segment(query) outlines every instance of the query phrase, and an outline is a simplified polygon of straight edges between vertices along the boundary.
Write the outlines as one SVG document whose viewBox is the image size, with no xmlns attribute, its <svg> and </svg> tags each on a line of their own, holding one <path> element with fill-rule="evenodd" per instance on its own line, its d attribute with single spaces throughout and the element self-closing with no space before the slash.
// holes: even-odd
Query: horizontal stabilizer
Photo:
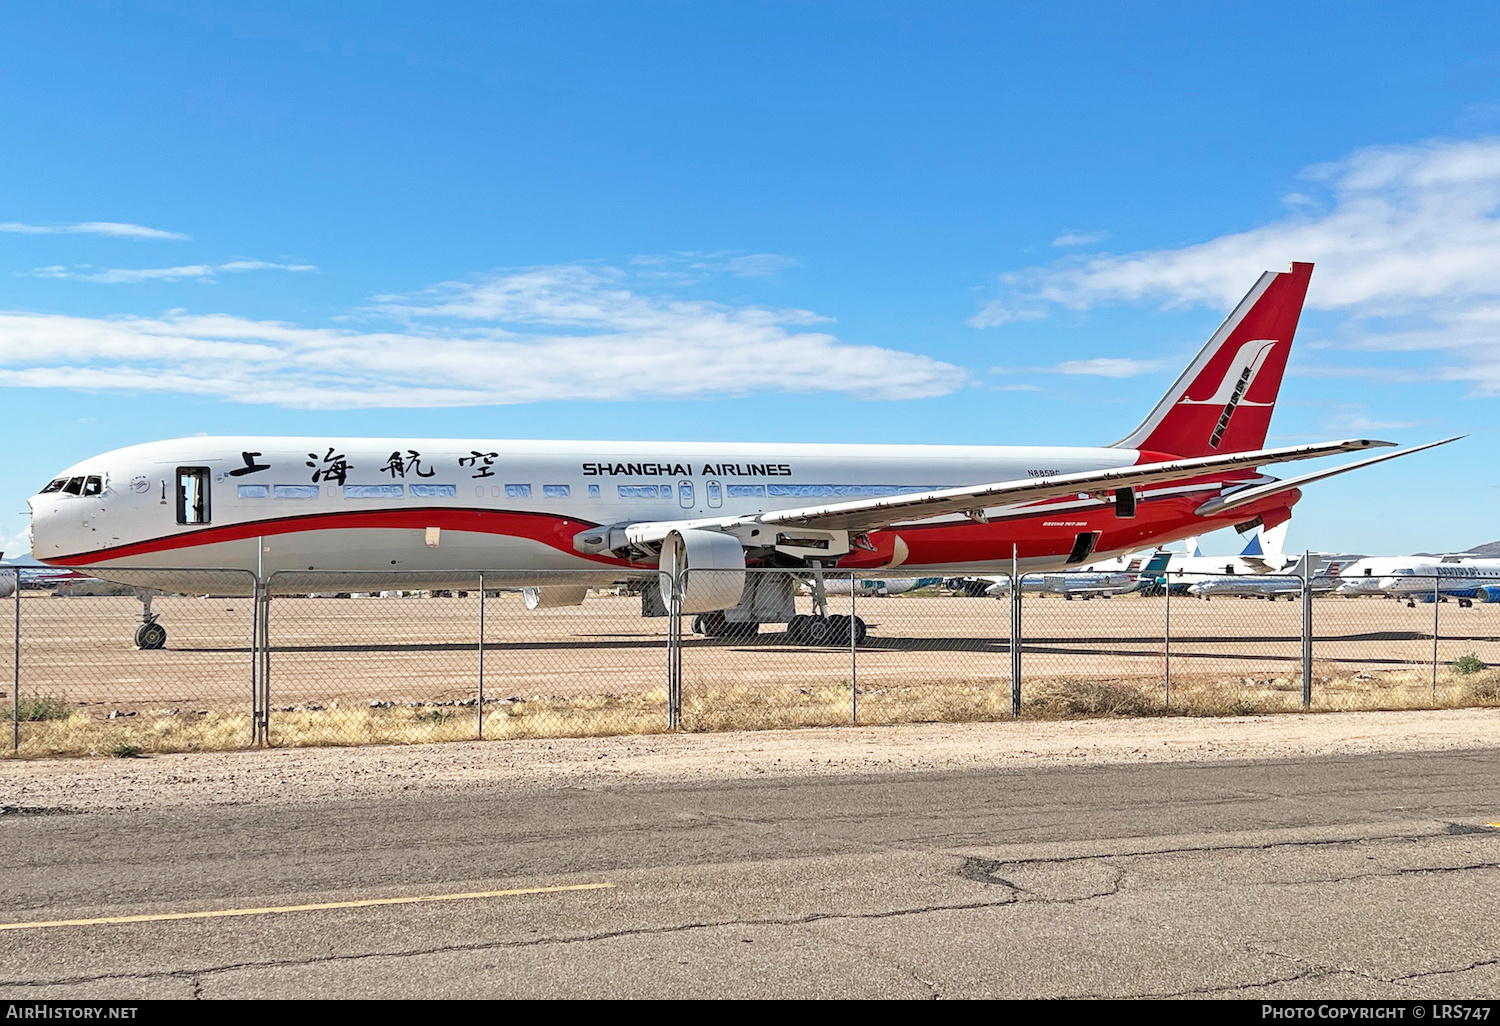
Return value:
<svg viewBox="0 0 1500 1026">
<path fill-rule="evenodd" d="M 1456 441 L 1466 436 L 1461 435 L 1390 453 L 1386 453 L 1337 467 L 1292 478 L 1253 486 L 1211 499 L 1197 508 L 1195 512 L 1201 516 L 1211 516 L 1260 501 L 1270 496 L 1351 471 Z"/>
</svg>

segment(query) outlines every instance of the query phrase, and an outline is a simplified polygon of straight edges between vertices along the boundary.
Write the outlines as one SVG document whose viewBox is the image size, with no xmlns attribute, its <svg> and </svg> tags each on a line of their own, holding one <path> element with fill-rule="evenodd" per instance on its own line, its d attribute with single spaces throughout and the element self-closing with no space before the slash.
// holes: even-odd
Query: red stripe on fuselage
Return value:
<svg viewBox="0 0 1500 1026">
<path fill-rule="evenodd" d="M 1193 512 L 1208 494 L 1217 494 L 1222 481 L 1204 482 L 1203 491 L 1159 497 L 1144 495 L 1138 504 L 1136 519 L 1118 519 L 1111 504 L 1083 510 L 1045 509 L 1029 514 L 1013 514 L 988 524 L 961 522 L 904 525 L 869 533 L 875 552 L 857 549 L 838 559 L 837 566 L 854 569 L 888 566 L 893 556 L 896 535 L 901 534 L 910 552 L 905 562 L 913 566 L 1005 561 L 1012 557 L 1012 545 L 1021 559 L 1066 555 L 1079 532 L 1101 531 L 1097 551 L 1133 550 L 1162 544 L 1250 520 L 1262 513 L 1290 507 L 1301 497 L 1298 490 L 1271 496 L 1261 502 L 1218 517 L 1200 517 Z M 598 564 L 631 567 L 627 560 L 575 552 L 573 536 L 600 525 L 587 521 L 535 513 L 427 507 L 318 514 L 212 527 L 86 553 L 42 559 L 47 565 L 82 566 L 156 552 L 183 550 L 216 543 L 322 530 L 428 528 L 525 538 Z"/>
<path fill-rule="evenodd" d="M 83 565 L 157 552 L 180 550 L 211 544 L 319 530 L 376 529 L 425 529 L 432 526 L 445 530 L 528 538 L 598 563 L 625 566 L 630 563 L 616 558 L 581 554 L 573 550 L 573 536 L 597 525 L 591 522 L 543 514 L 448 508 L 423 507 L 317 514 L 202 528 L 194 531 L 67 556 L 46 558 L 42 561 L 55 565 Z"/>
</svg>

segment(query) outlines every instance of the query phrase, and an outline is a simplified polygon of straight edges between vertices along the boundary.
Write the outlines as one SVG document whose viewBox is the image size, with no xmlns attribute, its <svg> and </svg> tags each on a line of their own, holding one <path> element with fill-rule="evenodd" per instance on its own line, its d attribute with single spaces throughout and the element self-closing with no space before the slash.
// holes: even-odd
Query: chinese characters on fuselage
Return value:
<svg viewBox="0 0 1500 1026">
<path fill-rule="evenodd" d="M 793 475 L 791 465 L 775 463 L 730 463 L 644 462 L 623 463 L 609 462 L 585 463 L 581 465 L 583 476 L 640 477 L 693 477 L 698 467 L 697 477 L 784 477 Z M 323 457 L 314 452 L 307 453 L 306 466 L 312 470 L 312 483 L 329 482 L 344 485 L 355 466 L 344 453 L 338 453 L 335 446 L 329 446 Z M 426 479 L 436 476 L 437 468 L 425 462 L 422 454 L 413 449 L 393 451 L 378 471 L 395 479 L 402 479 L 410 475 Z M 469 472 L 472 479 L 494 478 L 499 452 L 471 450 L 469 455 L 456 457 L 458 467 Z M 228 472 L 229 476 L 237 477 L 269 470 L 272 464 L 255 462 L 264 453 L 245 451 L 240 454 L 244 465 Z M 1033 476 L 1056 473 L 1052 471 L 1029 471 Z"/>
<path fill-rule="evenodd" d="M 404 459 L 399 451 L 392 452 L 386 463 L 380 468 L 382 473 L 389 473 L 393 479 L 398 478 L 404 478 L 409 472 L 423 478 L 435 476 L 436 471 L 431 469 L 423 471 L 420 453 L 415 450 L 407 450 L 407 454 Z"/>
</svg>

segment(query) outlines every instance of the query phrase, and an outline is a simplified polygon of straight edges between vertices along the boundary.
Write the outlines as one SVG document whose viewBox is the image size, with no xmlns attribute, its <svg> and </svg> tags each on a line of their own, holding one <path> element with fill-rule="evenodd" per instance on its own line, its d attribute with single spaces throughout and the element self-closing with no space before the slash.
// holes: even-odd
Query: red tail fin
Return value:
<svg viewBox="0 0 1500 1026">
<path fill-rule="evenodd" d="M 1265 272 L 1140 426 L 1113 447 L 1146 450 L 1186 457 L 1262 449 L 1313 267 L 1310 263 L 1292 263 L 1290 272 Z"/>
</svg>

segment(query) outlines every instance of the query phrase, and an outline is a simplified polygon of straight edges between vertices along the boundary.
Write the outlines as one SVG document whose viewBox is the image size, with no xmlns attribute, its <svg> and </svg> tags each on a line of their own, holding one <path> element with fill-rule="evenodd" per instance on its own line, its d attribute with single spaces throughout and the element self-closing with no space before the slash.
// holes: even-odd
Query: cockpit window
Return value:
<svg viewBox="0 0 1500 1026">
<path fill-rule="evenodd" d="M 99 476 L 88 476 L 84 482 L 82 494 L 85 496 L 96 496 L 103 493 L 102 478 Z"/>
<path fill-rule="evenodd" d="M 67 479 L 59 478 L 51 481 L 41 490 L 40 494 L 45 494 L 60 491 L 66 483 Z"/>
<path fill-rule="evenodd" d="M 67 493 L 77 495 L 81 495 L 84 478 L 80 476 L 68 479 L 62 490 Z"/>
</svg>

